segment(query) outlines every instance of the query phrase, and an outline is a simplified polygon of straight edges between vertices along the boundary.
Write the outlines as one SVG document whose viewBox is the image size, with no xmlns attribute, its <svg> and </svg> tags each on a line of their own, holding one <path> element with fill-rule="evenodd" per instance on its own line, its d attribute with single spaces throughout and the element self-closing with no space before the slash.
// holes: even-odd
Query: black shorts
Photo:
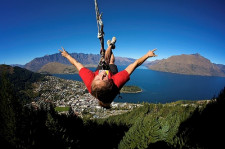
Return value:
<svg viewBox="0 0 225 149">
<path fill-rule="evenodd" d="M 114 76 L 117 72 L 118 74 L 118 69 L 116 65 L 114 64 L 109 64 L 109 69 L 107 70 L 110 70 Z M 96 72 L 98 70 L 102 70 L 102 66 L 100 66 L 98 65 L 96 69 Z"/>
</svg>

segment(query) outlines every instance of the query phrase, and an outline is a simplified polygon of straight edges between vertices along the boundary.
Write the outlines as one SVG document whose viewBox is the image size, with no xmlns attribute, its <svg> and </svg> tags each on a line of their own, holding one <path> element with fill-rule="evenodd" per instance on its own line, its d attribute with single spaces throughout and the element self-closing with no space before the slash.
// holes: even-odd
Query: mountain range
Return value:
<svg viewBox="0 0 225 149">
<path fill-rule="evenodd" d="M 43 57 L 36 58 L 29 62 L 30 63 L 25 64 L 24 68 L 25 68 L 32 71 L 36 72 L 40 70 L 43 66 L 51 62 L 56 62 L 67 65 L 71 65 L 69 61 L 66 58 L 62 57 L 60 53 L 56 53 L 58 54 L 47 55 Z M 89 67 L 94 65 L 95 67 L 99 63 L 100 57 L 100 55 L 98 54 L 93 54 L 75 53 L 71 53 L 70 55 L 78 61 L 84 65 Z M 119 65 L 128 65 L 135 61 L 135 59 L 122 57 L 116 57 L 116 64 Z"/>
<path fill-rule="evenodd" d="M 212 76 L 218 76 L 225 77 L 225 65 L 212 63 L 211 61 L 197 53 L 198 54 L 189 54 L 191 55 L 184 54 L 180 55 L 172 56 L 166 59 L 151 61 L 152 62 L 146 61 L 143 65 L 145 66 L 152 70 L 167 72 L 181 74 L 193 75 Z M 60 53 L 49 55 L 48 55 L 34 59 L 28 63 L 24 65 L 24 68 L 35 72 L 48 73 L 77 73 L 76 71 L 66 58 L 62 57 Z M 93 67 L 97 66 L 98 62 L 99 62 L 100 56 L 99 54 L 94 54 L 74 53 L 69 54 L 85 66 L 88 67 Z M 115 63 L 120 66 L 127 66 L 135 61 L 137 59 L 122 57 L 116 57 L 116 61 Z"/>
</svg>

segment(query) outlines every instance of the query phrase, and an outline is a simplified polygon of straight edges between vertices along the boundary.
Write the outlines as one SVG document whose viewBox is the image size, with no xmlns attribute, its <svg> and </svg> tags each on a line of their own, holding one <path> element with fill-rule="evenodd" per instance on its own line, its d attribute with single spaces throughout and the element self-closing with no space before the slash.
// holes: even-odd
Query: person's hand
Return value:
<svg viewBox="0 0 225 149">
<path fill-rule="evenodd" d="M 63 57 L 67 57 L 69 55 L 62 46 L 62 50 L 59 49 L 59 50 L 61 53 Z"/>
<path fill-rule="evenodd" d="M 158 50 L 156 49 L 152 49 L 154 50 L 149 50 L 147 54 L 149 58 L 150 57 L 156 57 L 158 55 L 155 55 L 154 51 Z"/>
</svg>

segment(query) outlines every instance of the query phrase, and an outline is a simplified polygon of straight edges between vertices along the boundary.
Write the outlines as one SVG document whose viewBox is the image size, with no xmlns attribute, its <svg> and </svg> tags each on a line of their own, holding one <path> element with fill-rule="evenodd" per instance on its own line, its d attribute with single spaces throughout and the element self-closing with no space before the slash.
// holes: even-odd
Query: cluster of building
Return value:
<svg viewBox="0 0 225 149">
<path fill-rule="evenodd" d="M 111 105 L 112 107 L 111 109 L 107 109 L 103 108 L 98 104 L 98 100 L 96 99 L 92 96 L 88 92 L 84 84 L 84 83 L 78 81 L 61 79 L 53 76 L 46 76 L 46 77 L 45 81 L 41 81 L 36 83 L 35 85 L 34 92 L 38 93 L 39 95 L 32 104 L 36 105 L 41 102 L 39 101 L 53 102 L 56 107 L 69 107 L 69 111 L 68 110 L 60 112 L 61 113 L 68 114 L 69 112 L 75 114 L 81 117 L 96 118 L 105 118 L 110 116 L 113 115 L 121 114 L 131 110 L 136 107 L 140 106 L 139 104 L 123 103 L 117 103 L 113 102 Z"/>
</svg>

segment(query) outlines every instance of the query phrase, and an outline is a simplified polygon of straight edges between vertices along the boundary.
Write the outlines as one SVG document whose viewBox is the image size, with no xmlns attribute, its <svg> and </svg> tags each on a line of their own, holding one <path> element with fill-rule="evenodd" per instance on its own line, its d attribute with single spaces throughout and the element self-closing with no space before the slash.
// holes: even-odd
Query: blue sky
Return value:
<svg viewBox="0 0 225 149">
<path fill-rule="evenodd" d="M 114 52 L 115 56 L 138 58 L 145 54 L 148 50 L 157 48 L 156 54 L 159 56 L 148 60 L 152 60 L 167 58 L 173 55 L 188 54 L 198 53 L 215 63 L 220 64 L 225 64 L 225 0 L 129 0 L 98 0 L 100 12 L 103 12 L 103 17 L 105 36 L 105 41 L 115 36 L 117 37 L 116 48 Z M 94 0 L 0 0 L 0 57 L 0 64 L 24 64 L 35 58 L 57 53 L 59 48 L 63 47 L 70 53 L 90 53 L 99 54 L 100 44 L 97 35 L 97 28 L 94 4 Z"/>
</svg>

